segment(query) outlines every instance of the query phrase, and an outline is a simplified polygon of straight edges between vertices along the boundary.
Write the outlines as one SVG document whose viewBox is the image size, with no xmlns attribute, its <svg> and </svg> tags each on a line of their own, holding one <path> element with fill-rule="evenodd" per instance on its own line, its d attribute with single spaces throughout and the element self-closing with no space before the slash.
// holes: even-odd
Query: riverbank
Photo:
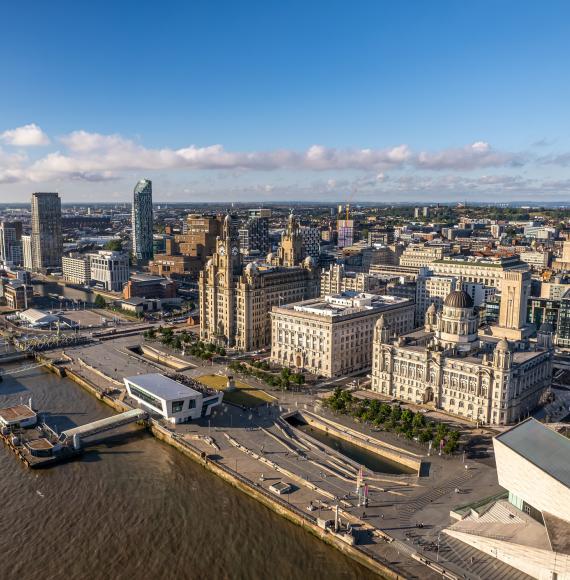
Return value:
<svg viewBox="0 0 570 580">
<path fill-rule="evenodd" d="M 364 551 L 358 546 L 349 545 L 339 537 L 320 527 L 316 518 L 309 514 L 303 512 L 279 497 L 271 494 L 261 487 L 243 476 L 238 472 L 219 462 L 184 439 L 163 426 L 156 420 L 150 419 L 150 430 L 155 438 L 171 446 L 207 470 L 216 475 L 232 486 L 259 502 L 280 516 L 297 525 L 368 569 L 382 577 L 394 580 L 401 580 L 405 578 L 377 556 L 372 555 Z M 128 404 L 104 392 L 92 382 L 75 371 L 54 365 L 45 365 L 48 369 L 62 376 L 66 376 L 86 391 L 118 412 L 122 412 L 132 409 Z"/>
</svg>

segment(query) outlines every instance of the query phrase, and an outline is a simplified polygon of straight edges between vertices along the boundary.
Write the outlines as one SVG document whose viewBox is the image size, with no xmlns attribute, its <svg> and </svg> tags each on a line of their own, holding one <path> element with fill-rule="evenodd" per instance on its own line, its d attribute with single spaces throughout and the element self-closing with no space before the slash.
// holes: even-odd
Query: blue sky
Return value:
<svg viewBox="0 0 570 580">
<path fill-rule="evenodd" d="M 153 178 L 156 200 L 255 199 L 395 200 L 523 199 L 566 200 L 570 189 L 569 77 L 568 72 L 570 3 L 550 1 L 434 1 L 306 2 L 257 2 L 85 2 L 46 2 L 4 3 L 0 12 L 0 201 L 26 201 L 33 190 L 60 190 L 65 201 L 128 200 L 139 176 Z"/>
</svg>

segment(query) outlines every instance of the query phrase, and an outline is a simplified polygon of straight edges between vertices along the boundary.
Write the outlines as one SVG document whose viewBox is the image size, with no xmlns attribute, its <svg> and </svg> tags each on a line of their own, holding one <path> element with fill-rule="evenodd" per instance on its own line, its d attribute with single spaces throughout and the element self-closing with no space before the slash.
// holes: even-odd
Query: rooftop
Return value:
<svg viewBox="0 0 570 580">
<path fill-rule="evenodd" d="M 285 305 L 278 308 L 284 310 L 307 314 L 311 314 L 331 318 L 345 316 L 362 313 L 371 313 L 378 312 L 411 302 L 409 299 L 397 296 L 381 295 L 353 292 L 347 291 L 342 293 Z"/>
<path fill-rule="evenodd" d="M 9 423 L 21 421 L 35 417 L 36 413 L 27 405 L 22 404 L 0 409 L 0 419 L 2 419 L 6 422 Z"/>
<path fill-rule="evenodd" d="M 511 449 L 548 474 L 570 488 L 570 439 L 546 427 L 532 417 L 494 438 Z"/>
<path fill-rule="evenodd" d="M 170 400 L 187 397 L 195 397 L 200 394 L 199 391 L 187 386 L 159 373 L 150 373 L 148 374 L 125 377 L 124 381 L 128 381 L 136 386 L 141 388 L 158 397 L 166 400 Z"/>
</svg>

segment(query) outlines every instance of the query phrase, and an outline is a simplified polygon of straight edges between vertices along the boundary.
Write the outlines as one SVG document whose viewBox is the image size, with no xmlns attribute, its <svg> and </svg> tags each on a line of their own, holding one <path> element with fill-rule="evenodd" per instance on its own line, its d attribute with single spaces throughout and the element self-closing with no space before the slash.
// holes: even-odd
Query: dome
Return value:
<svg viewBox="0 0 570 580">
<path fill-rule="evenodd" d="M 266 259 L 268 263 L 271 263 L 273 261 L 274 257 L 274 253 L 270 252 L 269 254 L 268 252 Z"/>
<path fill-rule="evenodd" d="M 437 309 L 435 305 L 436 304 L 432 302 L 430 306 L 428 307 L 427 312 L 430 313 L 436 313 Z"/>
<path fill-rule="evenodd" d="M 509 349 L 508 341 L 504 338 L 503 338 L 497 343 L 496 348 L 497 350 L 502 351 L 508 351 Z"/>
<path fill-rule="evenodd" d="M 257 265 L 253 262 L 251 262 L 246 266 L 245 271 L 248 274 L 254 275 L 258 273 L 258 269 Z"/>
<path fill-rule="evenodd" d="M 315 266 L 315 262 L 312 256 L 307 256 L 303 261 L 303 263 L 304 267 L 309 268 L 311 268 Z"/>
<path fill-rule="evenodd" d="M 444 302 L 444 306 L 448 307 L 459 308 L 473 308 L 474 304 L 472 298 L 465 291 L 461 290 L 455 290 L 450 293 L 446 298 Z"/>
<path fill-rule="evenodd" d="M 385 321 L 383 313 L 376 322 L 375 326 L 377 330 L 378 329 L 381 329 L 385 327 Z"/>
<path fill-rule="evenodd" d="M 540 327 L 538 332 L 546 334 L 549 333 L 554 333 L 554 329 L 552 324 L 549 322 L 543 322 Z"/>
</svg>

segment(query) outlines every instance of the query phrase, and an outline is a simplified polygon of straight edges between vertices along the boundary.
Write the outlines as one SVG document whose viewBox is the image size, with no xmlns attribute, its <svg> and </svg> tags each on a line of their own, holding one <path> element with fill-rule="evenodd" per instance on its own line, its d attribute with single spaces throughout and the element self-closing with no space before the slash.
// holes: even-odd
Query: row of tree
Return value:
<svg viewBox="0 0 570 580">
<path fill-rule="evenodd" d="M 193 335 L 185 331 L 175 334 L 172 328 L 168 327 L 159 327 L 158 330 L 153 327 L 143 333 L 144 337 L 149 340 L 158 340 L 164 345 L 179 351 L 183 351 L 188 354 L 206 360 L 210 360 L 216 356 L 225 356 L 226 352 L 224 348 L 212 343 L 196 340 Z"/>
<path fill-rule="evenodd" d="M 244 364 L 237 361 L 233 361 L 229 364 L 229 368 L 234 372 L 249 376 L 253 376 L 270 386 L 284 389 L 288 389 L 292 384 L 300 386 L 305 383 L 305 376 L 301 373 L 294 373 L 288 368 L 283 368 L 279 374 L 270 372 L 268 363 L 255 361 L 250 364 Z"/>
<path fill-rule="evenodd" d="M 423 413 L 401 408 L 399 404 L 390 404 L 374 399 L 362 399 L 354 397 L 349 391 L 337 387 L 332 395 L 324 401 L 325 405 L 335 412 L 351 415 L 358 421 L 370 424 L 376 428 L 401 434 L 408 439 L 426 443 L 430 442 L 437 448 L 441 447 L 445 453 L 451 454 L 457 449 L 460 437 L 460 431 L 449 428 L 448 424 L 429 421 Z"/>
</svg>

